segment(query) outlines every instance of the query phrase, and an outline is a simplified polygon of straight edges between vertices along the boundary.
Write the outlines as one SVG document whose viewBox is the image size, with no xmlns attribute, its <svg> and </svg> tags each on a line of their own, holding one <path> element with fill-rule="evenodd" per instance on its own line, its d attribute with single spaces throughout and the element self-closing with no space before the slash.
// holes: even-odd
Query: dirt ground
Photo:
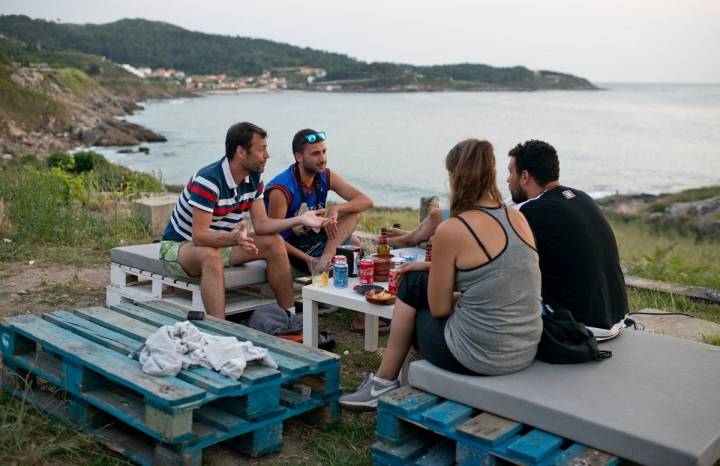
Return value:
<svg viewBox="0 0 720 466">
<path fill-rule="evenodd" d="M 109 265 L 82 268 L 64 265 L 39 266 L 35 264 L 23 263 L 5 263 L 0 271 L 0 317 L 29 313 L 38 313 L 49 310 L 55 310 L 67 307 L 77 307 L 105 305 L 105 288 L 109 284 L 110 270 Z"/>
</svg>

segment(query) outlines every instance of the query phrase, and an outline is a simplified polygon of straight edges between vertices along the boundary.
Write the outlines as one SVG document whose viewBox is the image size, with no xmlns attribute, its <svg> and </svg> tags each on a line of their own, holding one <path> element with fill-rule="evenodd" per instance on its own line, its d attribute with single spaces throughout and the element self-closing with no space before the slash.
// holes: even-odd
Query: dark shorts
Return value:
<svg viewBox="0 0 720 466">
<path fill-rule="evenodd" d="M 285 241 L 312 257 L 321 257 L 326 245 L 328 239 L 324 230 L 321 230 L 320 232 L 302 236 L 292 236 Z M 289 257 L 291 265 L 302 272 L 306 273 L 310 273 L 306 262 L 291 255 Z M 349 244 L 352 237 L 352 235 L 347 237 L 342 244 L 346 245 Z"/>
<path fill-rule="evenodd" d="M 445 340 L 444 331 L 447 318 L 434 318 L 429 310 L 428 295 L 428 282 L 429 272 L 413 271 L 404 275 L 398 289 L 397 298 L 416 309 L 415 325 L 414 346 L 420 353 L 421 357 L 439 368 L 456 373 L 470 375 L 480 375 L 467 368 L 458 361 L 450 351 Z"/>
</svg>

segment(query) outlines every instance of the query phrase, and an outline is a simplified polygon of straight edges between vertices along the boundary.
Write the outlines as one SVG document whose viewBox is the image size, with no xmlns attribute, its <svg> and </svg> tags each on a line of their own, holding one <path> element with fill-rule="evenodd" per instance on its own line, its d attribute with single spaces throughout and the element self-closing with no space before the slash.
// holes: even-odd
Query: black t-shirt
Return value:
<svg viewBox="0 0 720 466">
<path fill-rule="evenodd" d="M 628 304 L 624 278 L 621 270 L 617 246 L 613 231 L 594 200 L 584 192 L 574 189 L 560 186 L 546 192 L 536 199 L 528 201 L 520 209 L 527 219 L 535 235 L 542 278 L 542 296 L 544 303 L 556 308 L 565 308 L 571 311 L 576 320 L 590 326 L 607 329 L 621 320 L 628 311 Z"/>
</svg>

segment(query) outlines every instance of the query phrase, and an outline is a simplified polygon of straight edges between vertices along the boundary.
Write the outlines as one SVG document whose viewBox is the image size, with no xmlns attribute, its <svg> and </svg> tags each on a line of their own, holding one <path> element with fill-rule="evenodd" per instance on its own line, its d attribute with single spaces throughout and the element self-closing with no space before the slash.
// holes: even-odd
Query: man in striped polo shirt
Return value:
<svg viewBox="0 0 720 466">
<path fill-rule="evenodd" d="M 224 268 L 260 259 L 266 259 L 268 281 L 280 306 L 293 312 L 293 293 L 290 267 L 283 239 L 277 233 L 299 225 L 317 228 L 326 225 L 322 210 L 309 211 L 302 215 L 285 219 L 272 219 L 267 216 L 263 199 L 264 185 L 261 176 L 268 158 L 266 131 L 252 123 L 242 122 L 228 128 L 225 142 L 226 152 L 223 158 L 198 170 L 192 177 L 181 194 L 163 236 L 159 256 L 169 273 L 183 277 L 200 277 L 202 299 L 206 311 L 215 317 L 224 318 L 225 312 Z M 249 213 L 255 233 L 248 233 L 242 221 Z"/>
</svg>

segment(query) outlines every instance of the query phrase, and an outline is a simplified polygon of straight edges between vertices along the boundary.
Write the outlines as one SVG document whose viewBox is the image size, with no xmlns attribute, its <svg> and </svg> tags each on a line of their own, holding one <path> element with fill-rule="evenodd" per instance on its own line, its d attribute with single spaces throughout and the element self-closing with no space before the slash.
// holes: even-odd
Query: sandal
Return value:
<svg viewBox="0 0 720 466">
<path fill-rule="evenodd" d="M 378 333 L 382 335 L 386 335 L 390 333 L 391 326 L 389 321 L 387 319 L 381 318 L 378 328 Z M 356 327 L 352 323 L 350 329 L 352 333 L 365 333 L 365 327 L 360 328 Z"/>
</svg>

